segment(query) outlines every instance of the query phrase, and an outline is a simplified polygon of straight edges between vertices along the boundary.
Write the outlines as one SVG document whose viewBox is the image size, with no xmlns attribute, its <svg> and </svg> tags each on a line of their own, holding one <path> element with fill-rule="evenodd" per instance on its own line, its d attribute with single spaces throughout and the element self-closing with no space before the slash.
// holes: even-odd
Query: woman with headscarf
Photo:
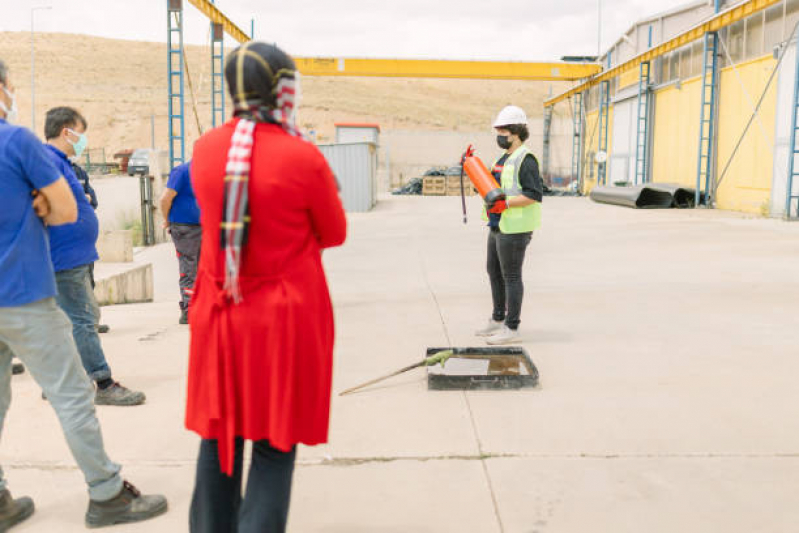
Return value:
<svg viewBox="0 0 799 533">
<path fill-rule="evenodd" d="M 316 146 L 304 140 L 294 124 L 298 74 L 293 60 L 276 46 L 251 41 L 230 54 L 224 70 L 235 111 L 232 121 L 203 135 L 195 144 L 191 175 L 200 208 L 203 244 L 189 319 L 191 333 L 186 425 L 202 437 L 189 525 L 192 533 L 283 532 L 286 526 L 296 444 L 316 445 L 327 441 L 334 332 L 332 307 L 321 259 L 322 249 L 342 244 L 346 235 L 346 222 L 335 178 Z M 243 441 L 253 441 L 252 460 L 244 499 L 241 495 Z"/>
</svg>

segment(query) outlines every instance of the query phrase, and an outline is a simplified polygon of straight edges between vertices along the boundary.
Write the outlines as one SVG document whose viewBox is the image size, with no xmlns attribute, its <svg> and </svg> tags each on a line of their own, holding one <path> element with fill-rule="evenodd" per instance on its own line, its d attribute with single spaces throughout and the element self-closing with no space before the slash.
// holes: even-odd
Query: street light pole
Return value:
<svg viewBox="0 0 799 533">
<path fill-rule="evenodd" d="M 602 4 L 601 0 L 598 0 L 598 12 L 597 35 L 597 60 L 601 55 L 601 31 L 602 15 L 601 17 Z"/>
<path fill-rule="evenodd" d="M 35 125 L 35 118 L 36 114 L 35 105 L 35 63 L 34 40 L 34 12 L 38 10 L 48 10 L 52 9 L 52 6 L 40 6 L 31 8 L 31 76 L 31 128 L 34 134 L 36 130 Z"/>
</svg>

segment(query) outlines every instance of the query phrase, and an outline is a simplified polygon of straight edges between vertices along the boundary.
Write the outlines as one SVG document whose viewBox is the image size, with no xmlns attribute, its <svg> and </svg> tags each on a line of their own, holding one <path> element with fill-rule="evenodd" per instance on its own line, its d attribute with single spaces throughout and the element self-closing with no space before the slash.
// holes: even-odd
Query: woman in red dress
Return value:
<svg viewBox="0 0 799 533">
<path fill-rule="evenodd" d="M 334 332 L 333 313 L 320 252 L 325 248 L 342 244 L 346 235 L 346 222 L 335 179 L 319 149 L 303 139 L 293 125 L 296 68 L 292 59 L 275 46 L 252 41 L 235 50 L 226 61 L 225 75 L 235 108 L 234 120 L 205 134 L 194 146 L 192 181 L 201 212 L 203 243 L 190 315 L 191 334 L 186 426 L 202 436 L 190 520 L 192 533 L 285 532 L 296 444 L 316 445 L 327 441 Z M 242 452 L 244 439 L 253 441 L 253 455 L 245 497 L 241 496 Z"/>
</svg>

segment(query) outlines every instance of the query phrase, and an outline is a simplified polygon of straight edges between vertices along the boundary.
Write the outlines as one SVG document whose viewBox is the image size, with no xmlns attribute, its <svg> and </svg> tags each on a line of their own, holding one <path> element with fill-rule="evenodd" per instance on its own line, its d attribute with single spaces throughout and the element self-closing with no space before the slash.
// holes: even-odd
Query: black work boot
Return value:
<svg viewBox="0 0 799 533">
<path fill-rule="evenodd" d="M 87 528 L 96 528 L 118 524 L 137 522 L 147 520 L 165 513 L 168 508 L 167 499 L 161 495 L 143 495 L 131 484 L 125 481 L 121 492 L 115 497 L 107 501 L 99 501 L 91 500 L 86 514 L 85 521 Z"/>
<path fill-rule="evenodd" d="M 180 316 L 179 320 L 179 324 L 182 325 L 186 325 L 189 323 L 188 316 L 188 311 L 187 309 L 183 309 Z"/>
<path fill-rule="evenodd" d="M 8 489 L 0 492 L 0 532 L 4 532 L 13 526 L 29 518 L 34 513 L 34 504 L 31 498 L 27 497 L 23 497 L 18 499 L 13 499 Z"/>
</svg>

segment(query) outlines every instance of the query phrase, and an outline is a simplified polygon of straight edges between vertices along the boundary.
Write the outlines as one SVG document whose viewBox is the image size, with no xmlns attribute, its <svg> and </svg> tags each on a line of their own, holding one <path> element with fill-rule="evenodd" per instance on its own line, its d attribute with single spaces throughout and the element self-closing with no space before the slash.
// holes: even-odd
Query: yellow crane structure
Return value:
<svg viewBox="0 0 799 533">
<path fill-rule="evenodd" d="M 300 74 L 310 76 L 337 76 L 506 80 L 539 81 L 576 81 L 586 79 L 600 72 L 602 68 L 593 63 L 551 62 L 456 61 L 452 60 L 384 59 L 321 57 L 294 57 Z M 170 165 L 174 167 L 185 160 L 183 32 L 183 0 L 166 0 L 168 12 L 169 113 Z M 247 42 L 252 38 L 230 19 L 210 0 L 186 0 L 210 20 L 212 25 L 212 113 L 214 126 L 224 118 L 224 85 L 223 74 L 224 60 L 223 33 L 227 34 L 239 43 Z"/>
</svg>

